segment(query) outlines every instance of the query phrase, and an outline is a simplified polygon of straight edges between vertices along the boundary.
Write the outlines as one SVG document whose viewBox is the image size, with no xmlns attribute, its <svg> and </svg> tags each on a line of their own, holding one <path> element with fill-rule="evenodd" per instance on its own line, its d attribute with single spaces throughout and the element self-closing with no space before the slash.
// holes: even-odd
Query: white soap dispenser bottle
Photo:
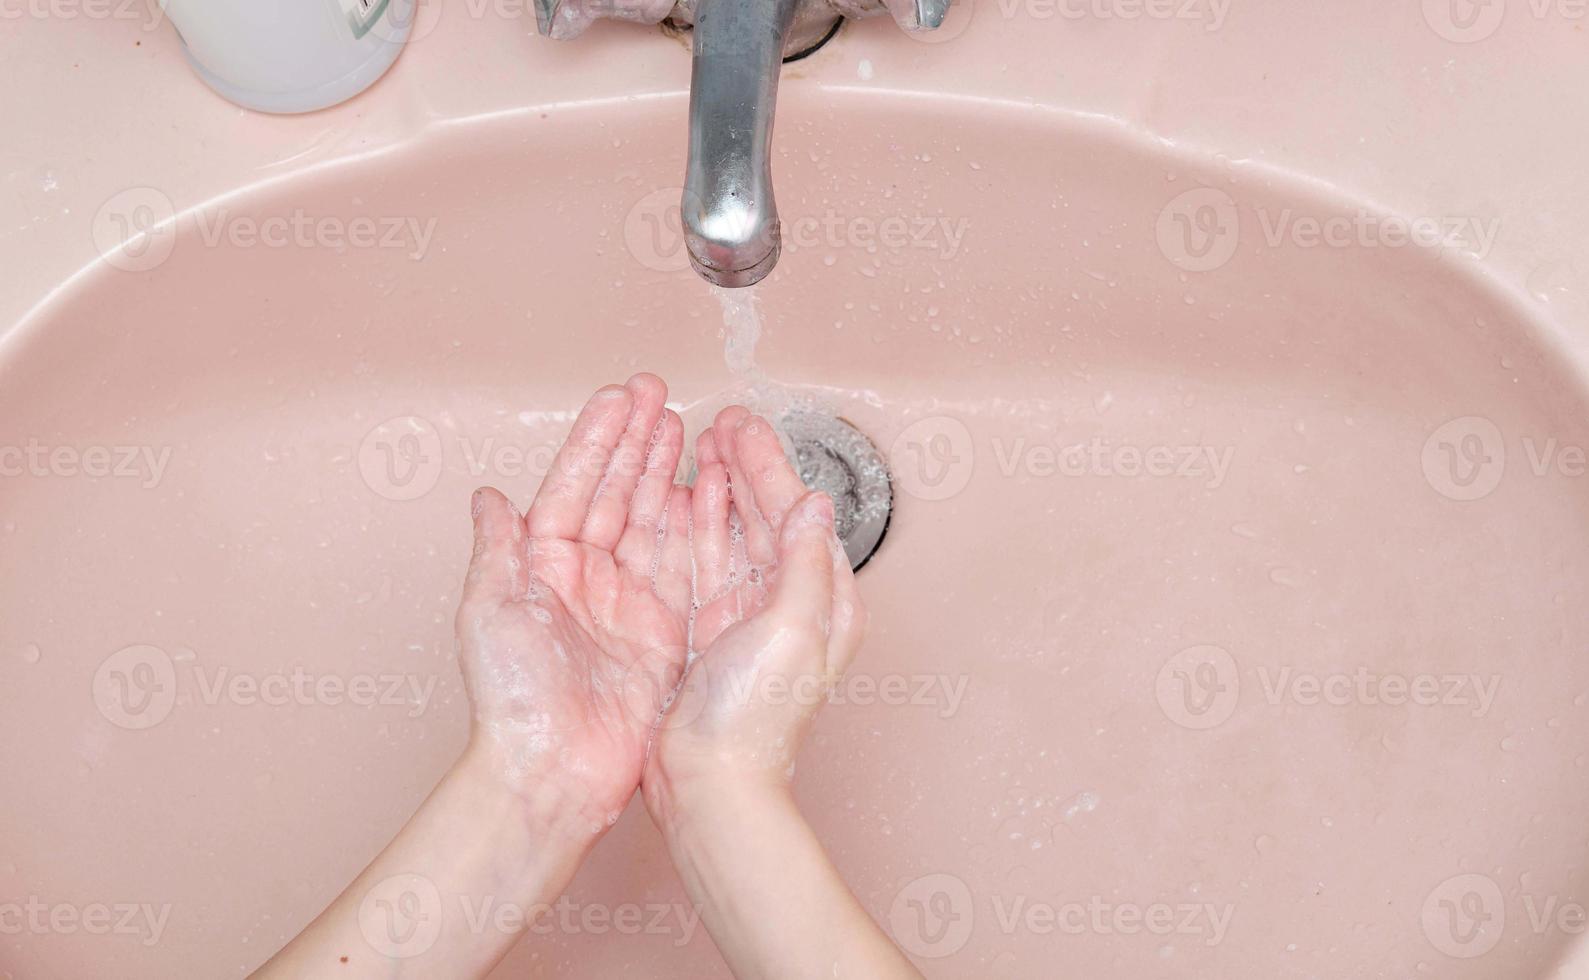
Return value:
<svg viewBox="0 0 1589 980">
<path fill-rule="evenodd" d="M 378 79 L 394 62 L 413 29 L 417 0 L 161 0 L 163 9 L 182 38 L 189 62 L 197 73 L 221 95 L 247 108 L 274 113 L 300 113 L 327 107 L 353 97 Z"/>
</svg>

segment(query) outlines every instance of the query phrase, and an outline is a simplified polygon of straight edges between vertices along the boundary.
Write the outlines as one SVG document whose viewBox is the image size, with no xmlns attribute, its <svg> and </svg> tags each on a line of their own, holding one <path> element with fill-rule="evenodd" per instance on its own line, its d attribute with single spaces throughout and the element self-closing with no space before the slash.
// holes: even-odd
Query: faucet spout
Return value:
<svg viewBox="0 0 1589 980">
<path fill-rule="evenodd" d="M 687 172 L 681 207 L 686 243 L 693 267 L 705 280 L 724 287 L 744 287 L 758 282 L 772 270 L 780 255 L 781 237 L 771 175 L 771 144 L 777 92 L 785 42 L 800 4 L 798 0 L 698 0 L 695 5 Z"/>
</svg>

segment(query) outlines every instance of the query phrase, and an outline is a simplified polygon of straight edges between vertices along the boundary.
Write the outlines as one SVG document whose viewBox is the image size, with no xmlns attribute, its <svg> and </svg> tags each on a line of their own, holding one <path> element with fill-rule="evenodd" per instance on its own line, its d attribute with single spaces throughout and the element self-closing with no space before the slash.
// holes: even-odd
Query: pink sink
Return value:
<svg viewBox="0 0 1589 980">
<path fill-rule="evenodd" d="M 1002 101 L 785 86 L 776 163 L 786 254 L 759 294 L 767 325 L 757 360 L 774 379 L 824 400 L 891 454 L 897 500 L 886 542 L 859 578 L 875 615 L 871 641 L 799 763 L 798 794 L 857 895 L 930 977 L 1537 978 L 1576 976 L 1589 884 L 1589 518 L 1589 387 L 1564 338 L 1486 274 L 1487 222 L 1408 226 L 1275 168 L 1199 156 L 1101 121 Z M 0 978 L 243 976 L 317 914 L 400 826 L 463 745 L 468 711 L 452 656 L 451 620 L 469 550 L 468 494 L 490 483 L 524 504 L 584 394 L 641 368 L 666 376 L 681 407 L 715 405 L 729 388 L 718 303 L 688 269 L 676 213 L 683 105 L 620 102 L 507 113 L 427 130 L 378 159 L 311 168 L 195 208 L 60 288 L 0 343 L 0 418 L 9 455 L 0 508 L 0 904 L 105 905 L 125 927 L 0 930 Z M 601 844 L 562 905 L 494 977 L 727 976 L 638 805 Z"/>
</svg>

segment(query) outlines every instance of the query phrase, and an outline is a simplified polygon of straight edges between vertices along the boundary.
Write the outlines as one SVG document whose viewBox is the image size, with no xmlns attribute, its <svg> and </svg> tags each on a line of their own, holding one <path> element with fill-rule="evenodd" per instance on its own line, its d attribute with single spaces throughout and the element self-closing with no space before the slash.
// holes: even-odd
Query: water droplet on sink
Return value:
<svg viewBox="0 0 1589 980">
<path fill-rule="evenodd" d="M 1269 573 L 1270 580 L 1275 584 L 1290 587 L 1297 587 L 1300 583 L 1300 578 L 1295 570 L 1284 567 L 1272 569 Z"/>
<path fill-rule="evenodd" d="M 25 663 L 34 664 L 40 662 L 42 654 L 40 648 L 37 644 L 29 644 L 22 647 L 20 651 L 21 658 Z"/>
<path fill-rule="evenodd" d="M 1072 799 L 1062 810 L 1062 818 L 1068 823 L 1081 814 L 1094 812 L 1098 808 L 1100 801 L 1098 794 L 1090 791 L 1084 791 Z"/>
</svg>

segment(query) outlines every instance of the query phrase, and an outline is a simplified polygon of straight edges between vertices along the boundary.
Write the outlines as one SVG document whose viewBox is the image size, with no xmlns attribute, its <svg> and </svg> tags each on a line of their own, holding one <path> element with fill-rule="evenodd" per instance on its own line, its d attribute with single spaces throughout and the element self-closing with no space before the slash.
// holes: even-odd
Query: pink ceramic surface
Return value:
<svg viewBox="0 0 1589 980">
<path fill-rule="evenodd" d="M 1076 92 L 1054 82 L 1046 109 L 995 96 L 1008 74 L 1039 91 L 1032 62 L 992 56 L 975 38 L 1020 26 L 982 4 L 965 34 L 934 47 L 864 29 L 791 77 L 780 116 L 777 188 L 794 242 L 761 292 L 764 370 L 836 407 L 894 456 L 899 497 L 886 544 L 860 577 L 875 618 L 871 642 L 799 763 L 798 794 L 854 890 L 930 976 L 1532 978 L 1582 976 L 1582 905 L 1589 901 L 1589 507 L 1582 464 L 1589 428 L 1570 260 L 1531 280 L 1529 253 L 1581 237 L 1581 228 L 1526 234 L 1583 210 L 1547 153 L 1525 177 L 1484 183 L 1473 160 L 1425 161 L 1473 210 L 1428 210 L 1445 243 L 1411 248 L 1378 200 L 1431 193 L 1378 174 L 1348 194 L 1270 165 L 1169 146 L 1111 121 L 1057 108 Z M 682 168 L 682 97 L 658 82 L 653 99 L 601 100 L 623 87 L 569 47 L 538 55 L 549 87 L 588 72 L 591 97 L 493 102 L 488 51 L 469 85 L 418 87 L 415 62 L 450 51 L 447 21 L 363 101 L 303 122 L 265 120 L 206 105 L 196 118 L 230 168 L 202 174 L 139 129 L 135 166 L 84 163 L 65 216 L 31 206 L 39 173 L 25 171 L 4 239 L 22 271 L 12 306 L 33 310 L 0 340 L 0 444 L 10 447 L 0 506 L 0 978 L 242 976 L 299 930 L 399 827 L 463 744 L 467 712 L 451 651 L 451 618 L 468 551 L 467 495 L 486 482 L 524 503 L 582 395 L 640 368 L 667 376 L 680 407 L 716 403 L 728 388 L 718 304 L 689 271 L 667 207 Z M 601 845 L 549 926 L 516 949 L 496 976 L 724 976 L 644 813 L 633 807 Z M 181 216 L 136 248 L 81 266 L 99 203 L 124 187 L 152 187 Z M 898 58 L 955 73 L 954 98 L 881 84 Z M 1271 60 L 1254 10 L 1214 37 Z M 1268 97 L 1247 90 L 1198 111 L 1240 121 L 1264 112 Z M 1174 87 L 1144 102 L 1092 93 L 1099 114 L 1152 116 Z M 1313 148 L 1369 137 L 1327 113 L 1314 122 Z M 1516 58 L 1505 33 L 1450 58 Z M 1313 153 L 1314 171 L 1360 176 L 1374 167 Z M 104 906 L 115 929 L 47 919 Z M 1275 83 L 1294 106 L 1315 98 L 1302 73 Z M 1293 34 L 1336 27 L 1285 3 Z M 649 37 L 638 48 L 676 72 L 680 53 Z M 1082 51 L 1068 82 L 1109 72 Z M 370 150 L 360 145 L 359 112 L 380 116 Z"/>
</svg>

